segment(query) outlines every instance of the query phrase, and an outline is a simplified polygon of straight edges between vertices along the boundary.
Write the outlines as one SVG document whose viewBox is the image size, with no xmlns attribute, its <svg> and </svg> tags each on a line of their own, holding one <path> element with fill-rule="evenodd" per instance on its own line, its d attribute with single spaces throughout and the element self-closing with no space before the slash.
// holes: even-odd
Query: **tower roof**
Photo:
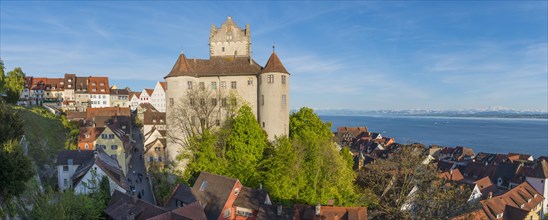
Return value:
<svg viewBox="0 0 548 220">
<path fill-rule="evenodd" d="M 191 66 L 190 66 L 186 57 L 184 54 L 185 53 L 181 53 L 172 69 L 168 75 L 168 76 L 179 75 L 190 75 L 192 71 L 191 70 Z"/>
<path fill-rule="evenodd" d="M 275 52 L 272 52 L 272 53 L 265 66 L 262 71 L 263 73 L 270 72 L 276 72 L 285 73 L 289 74 L 287 70 L 285 68 Z"/>
</svg>

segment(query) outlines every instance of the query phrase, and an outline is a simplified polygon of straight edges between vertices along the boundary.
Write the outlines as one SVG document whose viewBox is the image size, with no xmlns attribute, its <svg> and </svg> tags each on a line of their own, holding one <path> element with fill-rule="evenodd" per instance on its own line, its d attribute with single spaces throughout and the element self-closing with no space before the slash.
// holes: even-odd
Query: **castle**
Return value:
<svg viewBox="0 0 548 220">
<path fill-rule="evenodd" d="M 273 51 L 264 68 L 251 58 L 251 37 L 249 24 L 243 29 L 239 28 L 229 15 L 226 21 L 219 27 L 211 26 L 209 42 L 210 59 L 188 59 L 185 54 L 181 53 L 171 71 L 165 78 L 167 84 L 166 88 L 167 115 L 168 119 L 177 112 L 175 106 L 188 103 L 180 103 L 189 90 L 198 88 L 210 90 L 214 93 L 237 93 L 252 109 L 261 127 L 267 132 L 269 140 L 273 140 L 277 136 L 289 135 L 289 95 L 290 75 L 274 51 Z M 175 159 L 179 146 L 174 143 L 168 143 L 167 151 L 169 159 Z M 167 127 L 172 133 L 176 126 L 174 120 L 167 120 Z M 223 120 L 223 114 L 219 114 L 219 120 Z"/>
</svg>

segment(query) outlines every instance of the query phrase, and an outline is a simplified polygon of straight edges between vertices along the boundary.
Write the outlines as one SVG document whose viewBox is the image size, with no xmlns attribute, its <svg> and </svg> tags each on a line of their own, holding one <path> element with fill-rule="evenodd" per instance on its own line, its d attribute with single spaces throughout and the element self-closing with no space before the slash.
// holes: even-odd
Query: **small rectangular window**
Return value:
<svg viewBox="0 0 548 220">
<path fill-rule="evenodd" d="M 231 88 L 233 89 L 237 89 L 237 82 L 235 81 L 231 81 Z"/>
<path fill-rule="evenodd" d="M 187 81 L 187 85 L 188 89 L 192 89 L 193 85 L 193 82 L 191 81 Z"/>
<path fill-rule="evenodd" d="M 217 88 L 217 82 L 211 82 L 211 88 L 214 90 L 218 89 Z"/>
<path fill-rule="evenodd" d="M 195 104 L 195 103 L 194 99 L 190 98 L 192 99 L 189 99 L 189 102 L 190 106 L 194 106 Z"/>
<path fill-rule="evenodd" d="M 216 106 L 217 104 L 217 99 L 216 98 L 212 98 L 211 100 L 211 104 L 212 106 Z"/>
<path fill-rule="evenodd" d="M 282 84 L 286 84 L 286 76 L 284 75 L 283 74 L 281 80 L 282 78 Z"/>
<path fill-rule="evenodd" d="M 226 87 L 226 82 L 225 81 L 221 81 L 220 83 L 220 87 L 223 89 L 227 88 Z"/>
<path fill-rule="evenodd" d="M 117 150 L 117 145 L 111 145 L 111 150 Z"/>
<path fill-rule="evenodd" d="M 253 78 L 252 77 L 248 77 L 248 82 L 247 80 L 248 85 L 253 85 Z"/>
<path fill-rule="evenodd" d="M 172 98 L 170 98 L 170 106 L 173 106 L 174 104 L 174 99 Z"/>
<path fill-rule="evenodd" d="M 274 75 L 273 74 L 269 74 L 267 77 L 268 83 L 274 83 Z"/>
<path fill-rule="evenodd" d="M 222 101 L 222 107 L 226 107 L 227 106 L 227 102 L 226 98 L 223 98 Z"/>
<path fill-rule="evenodd" d="M 207 186 L 207 181 L 203 181 L 201 184 L 199 191 L 200 189 L 200 191 L 204 191 Z"/>
<path fill-rule="evenodd" d="M 201 89 L 205 89 L 205 83 L 203 82 L 199 82 L 199 88 Z"/>
<path fill-rule="evenodd" d="M 285 106 L 286 104 L 286 95 L 282 95 L 281 102 L 282 100 L 282 105 Z"/>
<path fill-rule="evenodd" d="M 216 120 L 215 121 L 216 126 L 220 126 L 220 120 L 218 119 Z"/>
<path fill-rule="evenodd" d="M 114 134 L 109 134 L 109 139 L 114 139 Z"/>
<path fill-rule="evenodd" d="M 264 105 L 264 95 L 261 95 L 261 105 Z"/>
<path fill-rule="evenodd" d="M 66 164 L 64 167 L 63 165 L 63 170 L 64 172 L 68 172 L 69 170 L 69 168 Z"/>
<path fill-rule="evenodd" d="M 201 98 L 200 101 L 200 106 L 205 106 L 205 102 L 206 103 L 204 98 Z"/>
</svg>

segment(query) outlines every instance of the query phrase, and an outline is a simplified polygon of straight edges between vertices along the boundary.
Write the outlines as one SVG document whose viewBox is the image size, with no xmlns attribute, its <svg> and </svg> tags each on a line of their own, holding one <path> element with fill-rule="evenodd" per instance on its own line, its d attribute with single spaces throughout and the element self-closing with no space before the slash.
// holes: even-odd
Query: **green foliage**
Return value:
<svg viewBox="0 0 548 220">
<path fill-rule="evenodd" d="M 24 88 L 25 78 L 25 74 L 22 70 L 21 68 L 17 67 L 12 71 L 8 72 L 8 73 L 4 80 L 5 85 L 4 85 L 6 92 L 7 98 L 6 102 L 14 104 L 17 103 L 22 92 Z"/>
<path fill-rule="evenodd" d="M 343 158 L 343 159 L 347 164 L 347 166 L 351 169 L 353 169 L 354 164 L 353 155 L 351 151 L 350 151 L 348 147 L 343 147 L 340 153 Z"/>
<path fill-rule="evenodd" d="M 56 192 L 49 190 L 45 193 L 36 195 L 33 202 L 34 206 L 29 216 L 33 219 L 57 219 L 61 220 L 68 219 L 102 219 L 102 210 L 104 210 L 108 201 L 99 192 L 88 195 L 76 195 L 72 190 L 67 190 L 64 192 Z"/>
<path fill-rule="evenodd" d="M 79 129 L 77 122 L 67 120 L 67 119 L 65 115 L 61 115 L 61 121 L 68 134 L 65 143 L 65 149 L 71 150 L 75 150 L 79 147 L 77 145 L 78 141 Z"/>
<path fill-rule="evenodd" d="M 2 59 L 0 59 L 0 94 L 3 94 L 5 91 L 5 83 L 4 81 L 5 75 L 4 68 L 5 70 L 4 64 Z M 1 98 L 0 96 L 0 100 L 1 102 Z"/>
<path fill-rule="evenodd" d="M 226 159 L 230 165 L 228 168 L 228 175 L 237 178 L 245 185 L 253 187 L 257 187 L 259 184 L 259 163 L 262 159 L 264 151 L 268 143 L 266 132 L 261 128 L 249 106 L 245 105 L 240 108 L 237 115 L 232 122 L 232 130 L 226 141 Z"/>
<path fill-rule="evenodd" d="M 262 174 L 264 178 L 264 184 L 266 189 L 268 189 L 269 195 L 277 201 L 286 204 L 292 203 L 299 199 L 299 190 L 306 187 L 306 181 L 303 170 L 301 170 L 302 164 L 302 159 L 298 157 L 298 153 L 290 140 L 286 137 L 282 137 L 277 139 L 274 143 L 270 153 L 264 160 L 263 165 L 265 168 Z"/>
<path fill-rule="evenodd" d="M 31 161 L 28 157 L 24 156 L 23 148 L 18 144 L 18 140 L 14 139 L 5 142 L 0 143 L 2 148 L 0 152 L 0 201 L 11 200 L 12 197 L 18 195 L 25 190 L 25 183 L 34 176 L 34 172 Z"/>
<path fill-rule="evenodd" d="M 9 106 L 4 104 L 0 103 L 0 144 L 1 144 L 9 140 L 19 140 L 23 134 L 23 124 L 19 113 L 9 108 Z"/>
<path fill-rule="evenodd" d="M 157 166 L 153 163 L 150 167 L 148 171 L 151 177 L 152 182 L 152 186 L 153 192 L 157 201 L 156 201 L 159 206 L 163 206 L 165 201 L 167 201 L 168 197 L 171 195 L 172 191 L 175 187 L 178 180 L 164 170 L 162 170 Z"/>
<path fill-rule="evenodd" d="M 218 174 L 223 175 L 227 173 L 226 169 L 227 160 L 216 153 L 219 151 L 216 145 L 217 141 L 216 135 L 214 135 L 210 130 L 204 130 L 203 134 L 190 137 L 189 144 L 191 150 L 186 153 L 188 154 L 180 155 L 185 158 L 190 159 L 190 161 L 185 172 L 185 176 L 188 181 L 192 182 L 198 177 L 199 173 L 203 171 Z"/>
</svg>

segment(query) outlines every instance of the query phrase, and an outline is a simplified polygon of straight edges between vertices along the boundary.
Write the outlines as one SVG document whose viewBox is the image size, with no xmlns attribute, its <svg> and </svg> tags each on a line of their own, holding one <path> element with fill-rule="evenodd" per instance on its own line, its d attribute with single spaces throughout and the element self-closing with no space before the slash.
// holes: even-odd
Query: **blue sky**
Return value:
<svg viewBox="0 0 548 220">
<path fill-rule="evenodd" d="M 220 26 L 229 14 L 239 26 L 251 25 L 253 59 L 265 65 L 275 41 L 276 52 L 291 75 L 291 107 L 335 108 L 371 110 L 382 109 L 462 109 L 498 106 L 515 109 L 548 110 L 548 6 L 546 1 L 520 2 L 471 1 L 439 2 L 432 1 L 402 2 L 221 2 L 122 1 L 114 2 L 22 2 L 0 1 L 0 55 L 9 71 L 18 66 L 31 76 L 60 77 L 65 73 L 108 76 L 112 84 L 130 87 L 135 90 L 153 86 L 169 72 L 181 51 L 189 57 L 208 58 L 208 41 L 210 25 Z"/>
</svg>

